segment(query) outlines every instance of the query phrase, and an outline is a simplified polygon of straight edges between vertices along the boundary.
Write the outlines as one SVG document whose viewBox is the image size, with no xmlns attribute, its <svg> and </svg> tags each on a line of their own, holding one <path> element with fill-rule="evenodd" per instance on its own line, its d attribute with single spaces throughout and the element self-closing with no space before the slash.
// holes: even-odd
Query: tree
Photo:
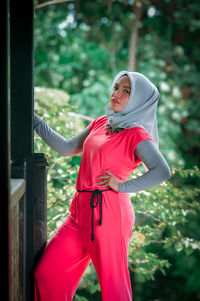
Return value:
<svg viewBox="0 0 200 301">
<path fill-rule="evenodd" d="M 141 2 L 137 1 L 133 4 L 133 12 L 135 17 L 133 21 L 130 37 L 129 42 L 130 40 L 129 47 L 129 57 L 128 70 L 131 71 L 135 71 L 136 67 L 136 55 L 137 47 L 138 35 L 138 31 L 140 27 L 141 18 L 143 10 L 143 5 Z"/>
</svg>

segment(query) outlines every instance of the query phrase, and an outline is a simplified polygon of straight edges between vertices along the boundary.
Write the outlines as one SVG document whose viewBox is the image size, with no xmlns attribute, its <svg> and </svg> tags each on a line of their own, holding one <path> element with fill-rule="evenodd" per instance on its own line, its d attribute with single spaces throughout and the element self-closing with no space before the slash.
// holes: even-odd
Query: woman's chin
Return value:
<svg viewBox="0 0 200 301">
<path fill-rule="evenodd" d="M 119 104 L 111 103 L 110 105 L 110 109 L 115 112 L 120 112 L 121 110 L 121 109 Z"/>
</svg>

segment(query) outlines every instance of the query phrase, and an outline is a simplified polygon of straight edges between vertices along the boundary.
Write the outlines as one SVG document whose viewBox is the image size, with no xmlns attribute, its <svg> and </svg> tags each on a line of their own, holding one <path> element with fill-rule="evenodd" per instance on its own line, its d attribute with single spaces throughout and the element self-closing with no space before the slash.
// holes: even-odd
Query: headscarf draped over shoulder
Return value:
<svg viewBox="0 0 200 301">
<path fill-rule="evenodd" d="M 108 122 L 112 128 L 123 128 L 125 129 L 135 127 L 141 127 L 145 129 L 153 139 L 156 146 L 158 147 L 159 141 L 157 122 L 156 114 L 158 101 L 160 95 L 155 85 L 146 77 L 143 74 L 136 72 L 120 71 L 115 77 L 112 84 L 111 89 L 112 93 L 114 86 L 119 80 L 123 75 L 127 75 L 130 81 L 131 85 L 131 92 L 129 100 L 126 106 L 123 111 L 119 112 L 115 112 L 110 109 L 110 103 L 106 107 L 106 113 L 108 120 Z"/>
</svg>

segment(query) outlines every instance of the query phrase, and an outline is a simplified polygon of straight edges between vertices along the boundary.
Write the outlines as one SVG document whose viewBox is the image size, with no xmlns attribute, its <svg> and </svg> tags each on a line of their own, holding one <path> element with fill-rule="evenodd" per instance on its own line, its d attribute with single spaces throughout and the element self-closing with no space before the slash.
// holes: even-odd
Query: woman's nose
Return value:
<svg viewBox="0 0 200 301">
<path fill-rule="evenodd" d="M 119 90 L 118 90 L 114 92 L 114 95 L 120 98 L 121 94 Z"/>
</svg>

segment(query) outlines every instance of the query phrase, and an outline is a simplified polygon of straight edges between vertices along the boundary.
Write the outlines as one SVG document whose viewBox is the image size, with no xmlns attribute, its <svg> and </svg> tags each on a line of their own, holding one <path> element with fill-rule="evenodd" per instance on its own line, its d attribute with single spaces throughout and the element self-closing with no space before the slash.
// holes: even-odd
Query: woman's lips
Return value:
<svg viewBox="0 0 200 301">
<path fill-rule="evenodd" d="M 112 98 L 112 103 L 120 104 L 119 103 L 119 102 L 116 98 Z"/>
</svg>

